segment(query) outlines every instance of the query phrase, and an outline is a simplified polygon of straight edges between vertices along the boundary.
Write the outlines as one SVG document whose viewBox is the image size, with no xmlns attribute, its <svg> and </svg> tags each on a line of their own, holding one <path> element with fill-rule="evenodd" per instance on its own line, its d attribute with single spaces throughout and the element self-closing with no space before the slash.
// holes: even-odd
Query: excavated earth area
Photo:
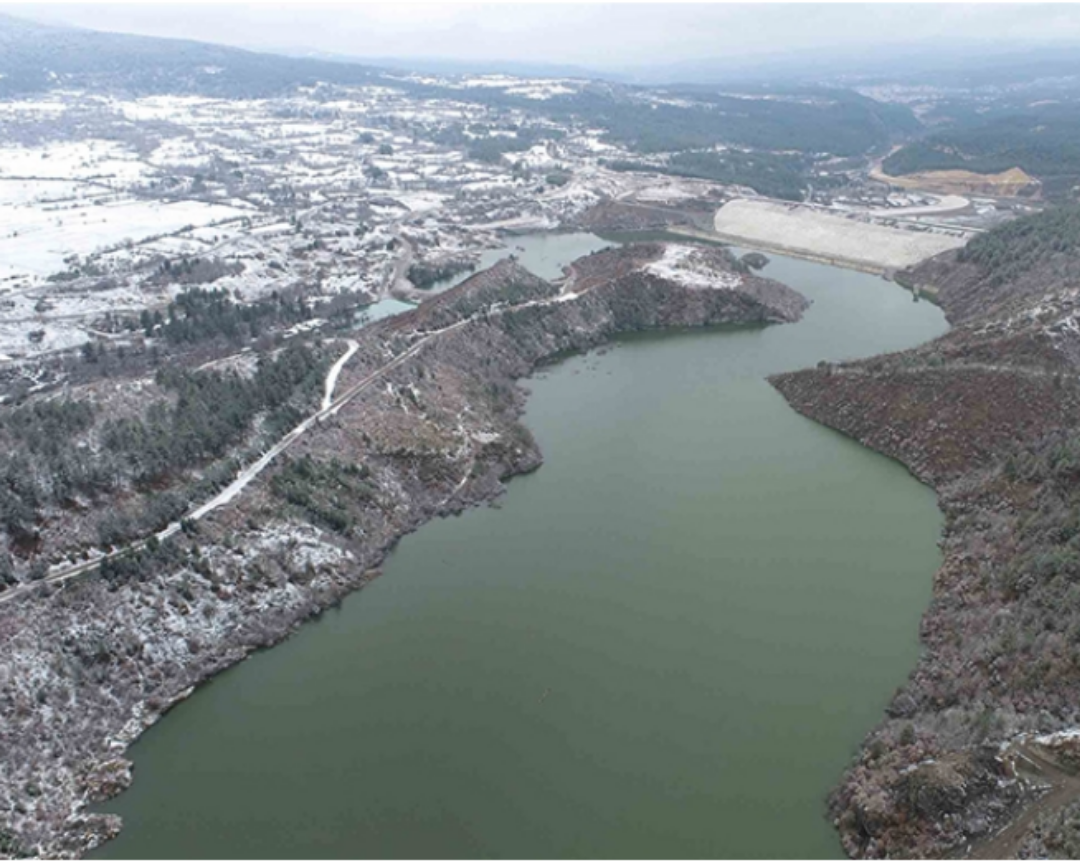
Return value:
<svg viewBox="0 0 1080 863">
<path fill-rule="evenodd" d="M 872 171 L 871 177 L 894 186 L 945 193 L 988 195 L 1007 197 L 1032 195 L 1038 192 L 1040 183 L 1017 166 L 1006 171 L 995 174 L 983 174 L 962 170 L 947 170 L 918 172 L 899 176 L 889 176 L 880 171 Z"/>
</svg>

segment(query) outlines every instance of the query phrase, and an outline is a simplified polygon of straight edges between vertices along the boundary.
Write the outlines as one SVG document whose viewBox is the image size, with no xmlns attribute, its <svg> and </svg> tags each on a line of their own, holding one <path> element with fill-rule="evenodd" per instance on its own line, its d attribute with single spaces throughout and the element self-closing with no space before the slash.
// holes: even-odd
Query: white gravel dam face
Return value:
<svg viewBox="0 0 1080 863">
<path fill-rule="evenodd" d="M 878 271 L 903 269 L 946 251 L 962 246 L 965 240 L 957 236 L 931 232 L 925 227 L 922 232 L 888 227 L 796 205 L 754 200 L 733 200 L 719 209 L 713 219 L 716 233 L 730 239 L 796 253 L 804 253 L 813 257 Z"/>
<path fill-rule="evenodd" d="M 913 346 L 945 331 L 941 311 L 879 278 L 776 257 L 764 271 L 814 300 L 800 324 L 631 338 L 606 351 L 565 361 L 534 380 L 526 418 L 547 458 L 539 472 L 514 481 L 500 505 L 430 524 L 401 542 L 378 580 L 290 640 L 219 676 L 178 706 L 129 751 L 137 766 L 133 789 L 100 808 L 124 815 L 123 834 L 98 852 L 101 857 L 839 857 L 840 846 L 824 815 L 824 798 L 916 659 L 918 619 L 929 600 L 941 523 L 933 495 L 903 468 L 794 413 L 764 379 L 770 373 Z"/>
</svg>

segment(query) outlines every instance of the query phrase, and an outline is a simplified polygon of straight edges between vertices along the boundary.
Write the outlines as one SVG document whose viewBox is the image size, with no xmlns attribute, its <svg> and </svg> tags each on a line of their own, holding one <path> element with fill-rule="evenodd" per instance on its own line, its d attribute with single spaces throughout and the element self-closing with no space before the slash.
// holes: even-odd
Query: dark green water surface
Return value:
<svg viewBox="0 0 1080 863">
<path fill-rule="evenodd" d="M 250 659 L 204 686 L 133 746 L 134 788 L 103 808 L 124 815 L 125 830 L 99 857 L 831 857 L 841 850 L 824 813 L 824 797 L 917 659 L 917 622 L 929 599 L 941 520 L 932 494 L 895 464 L 795 414 L 763 378 L 773 372 L 913 346 L 946 330 L 940 310 L 875 277 L 775 256 L 765 274 L 786 282 L 815 301 L 803 321 L 794 325 L 628 338 L 606 352 L 567 360 L 531 380 L 527 419 L 547 459 L 537 474 L 514 480 L 499 506 L 432 523 L 402 541 L 381 578 L 284 644 Z"/>
</svg>

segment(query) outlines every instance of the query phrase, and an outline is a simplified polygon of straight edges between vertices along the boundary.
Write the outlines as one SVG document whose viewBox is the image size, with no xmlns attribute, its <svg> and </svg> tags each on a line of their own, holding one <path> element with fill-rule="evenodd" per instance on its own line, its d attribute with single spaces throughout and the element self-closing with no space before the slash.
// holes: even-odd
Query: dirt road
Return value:
<svg viewBox="0 0 1080 863">
<path fill-rule="evenodd" d="M 350 341 L 350 347 L 328 372 L 324 385 L 324 395 L 320 408 L 289 432 L 251 464 L 241 470 L 235 478 L 215 496 L 153 536 L 159 541 L 164 541 L 181 530 L 184 522 L 199 520 L 238 497 L 276 458 L 314 426 L 336 413 L 346 404 L 393 370 L 414 357 L 436 338 L 484 318 L 530 307 L 558 304 L 576 299 L 580 294 L 569 293 L 543 300 L 533 300 L 514 305 L 496 304 L 444 328 L 416 334 L 421 337 L 409 348 L 353 385 L 339 396 L 333 397 L 339 375 L 359 346 Z M 42 580 L 10 588 L 0 595 L 0 606 L 30 594 L 43 585 L 58 586 L 98 568 L 102 562 L 145 548 L 149 539 L 136 541 L 107 553 L 100 553 L 86 562 L 54 569 Z"/>
<path fill-rule="evenodd" d="M 1027 806 L 999 833 L 973 846 L 967 855 L 971 859 L 1017 859 L 1021 845 L 1027 833 L 1039 817 L 1056 811 L 1080 797 L 1080 777 L 1069 771 L 1054 759 L 1047 749 L 1037 744 L 1021 743 L 1016 746 L 1011 754 L 1018 772 L 1031 780 L 1048 786 L 1046 793 Z"/>
</svg>

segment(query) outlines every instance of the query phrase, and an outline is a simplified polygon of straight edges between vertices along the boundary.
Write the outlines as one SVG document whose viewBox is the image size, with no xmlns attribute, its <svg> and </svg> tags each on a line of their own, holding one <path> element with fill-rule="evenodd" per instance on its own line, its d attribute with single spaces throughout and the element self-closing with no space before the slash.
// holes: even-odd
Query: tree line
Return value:
<svg viewBox="0 0 1080 863">
<path fill-rule="evenodd" d="M 272 326 L 290 325 L 311 319 L 313 310 L 303 297 L 289 297 L 275 291 L 268 299 L 256 303 L 244 304 L 233 301 L 225 289 L 192 288 L 180 294 L 170 303 L 165 312 L 144 310 L 140 314 L 138 325 L 147 337 L 160 336 L 171 344 L 189 344 L 220 338 L 236 343 L 256 338 Z"/>
<path fill-rule="evenodd" d="M 1080 174 L 1080 110 L 1073 106 L 1050 106 L 1046 108 L 1006 114 L 976 121 L 941 131 L 901 148 L 884 160 L 883 167 L 888 174 L 896 176 L 923 171 L 960 169 L 982 174 L 998 173 L 1017 167 L 1038 178 L 1072 177 Z"/>
<path fill-rule="evenodd" d="M 0 456 L 0 525 L 7 533 L 13 548 L 32 547 L 38 523 L 49 508 L 66 505 L 80 497 L 97 499 L 130 483 L 143 494 L 137 515 L 125 515 L 114 507 L 99 521 L 99 540 L 106 546 L 161 527 L 180 516 L 190 502 L 188 493 L 175 487 L 180 472 L 209 464 L 200 492 L 220 486 L 237 466 L 229 464 L 220 472 L 212 468 L 251 433 L 257 418 L 263 417 L 263 430 L 274 439 L 299 422 L 316 403 L 331 358 L 319 347 L 297 344 L 286 347 L 275 357 L 261 357 L 255 374 L 247 378 L 232 372 L 194 371 L 168 367 L 159 370 L 155 380 L 171 397 L 153 402 L 141 416 L 99 419 L 99 411 L 86 401 L 58 400 L 19 406 L 0 414 L 0 438 L 9 444 Z"/>
<path fill-rule="evenodd" d="M 1061 258 L 1063 263 L 1074 263 L 1080 260 L 1080 205 L 1069 205 L 1049 209 L 1010 221 L 972 239 L 958 254 L 959 262 L 975 264 L 986 274 L 992 284 L 1002 284 L 1019 277 L 1054 258 Z"/>
</svg>

